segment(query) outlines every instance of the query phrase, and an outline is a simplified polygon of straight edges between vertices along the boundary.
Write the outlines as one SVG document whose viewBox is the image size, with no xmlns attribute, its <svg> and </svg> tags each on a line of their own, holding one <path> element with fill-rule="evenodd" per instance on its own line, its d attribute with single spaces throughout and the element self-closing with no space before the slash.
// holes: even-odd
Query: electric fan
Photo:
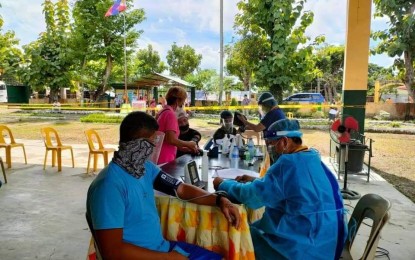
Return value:
<svg viewBox="0 0 415 260">
<path fill-rule="evenodd" d="M 334 122 L 333 123 L 330 129 L 330 133 L 333 139 L 339 146 L 339 164 L 343 162 L 341 161 L 342 155 L 342 151 L 344 148 L 344 186 L 341 191 L 343 199 L 358 199 L 361 197 L 360 194 L 347 188 L 347 170 L 349 146 L 351 138 L 351 133 L 358 130 L 358 122 L 354 117 L 349 116 L 343 118 L 343 120 L 339 119 Z"/>
</svg>

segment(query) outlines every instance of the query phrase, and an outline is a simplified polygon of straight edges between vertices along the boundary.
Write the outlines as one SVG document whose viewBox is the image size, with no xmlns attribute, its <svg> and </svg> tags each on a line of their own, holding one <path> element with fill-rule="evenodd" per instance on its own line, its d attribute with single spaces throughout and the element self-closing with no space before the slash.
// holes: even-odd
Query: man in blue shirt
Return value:
<svg viewBox="0 0 415 260">
<path fill-rule="evenodd" d="M 322 162 L 318 152 L 303 145 L 298 120 L 282 119 L 271 125 L 265 137 L 269 154 L 274 162 L 263 178 L 256 178 L 246 175 L 238 177 L 234 180 L 224 180 L 220 178 L 215 178 L 214 183 L 215 189 L 227 192 L 229 197 L 242 203 L 248 207 L 255 209 L 265 206 L 265 212 L 261 219 L 251 224 L 250 230 L 254 246 L 256 259 L 339 259 L 347 233 L 343 203 L 338 184 L 334 176 Z"/>
<path fill-rule="evenodd" d="M 218 205 L 225 216 L 235 227 L 239 227 L 240 217 L 238 210 L 227 198 L 211 194 L 194 186 L 183 183 L 160 170 L 157 166 L 147 160 L 152 153 L 154 147 L 152 140 L 158 127 L 156 120 L 151 116 L 142 112 L 132 112 L 125 117 L 120 126 L 120 133 L 119 150 L 114 154 L 114 158 L 107 167 L 103 169 L 90 186 L 87 197 L 87 216 L 91 221 L 97 244 L 103 259 L 222 259 L 220 255 L 202 248 L 182 242 L 174 242 L 165 240 L 162 235 L 158 213 L 156 207 L 153 189 L 187 200 L 191 199 L 195 203 L 205 205 Z"/>
<path fill-rule="evenodd" d="M 237 116 L 241 120 L 245 127 L 245 130 L 253 130 L 256 132 L 264 131 L 268 130 L 269 126 L 275 122 L 281 119 L 285 119 L 286 118 L 283 112 L 279 107 L 276 100 L 273 95 L 269 92 L 263 92 L 259 98 L 258 102 L 261 118 L 260 116 L 261 121 L 257 124 L 254 124 L 247 121 L 247 119 L 242 116 Z"/>
</svg>

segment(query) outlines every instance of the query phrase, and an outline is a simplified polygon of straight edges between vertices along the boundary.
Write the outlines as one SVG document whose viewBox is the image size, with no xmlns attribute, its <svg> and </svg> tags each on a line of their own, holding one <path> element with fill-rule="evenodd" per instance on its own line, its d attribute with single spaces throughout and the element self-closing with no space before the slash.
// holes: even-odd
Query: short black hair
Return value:
<svg viewBox="0 0 415 260">
<path fill-rule="evenodd" d="M 302 145 L 302 139 L 299 137 L 291 137 L 292 141 L 296 144 L 298 145 Z"/>
<path fill-rule="evenodd" d="M 120 126 L 120 138 L 119 142 L 128 142 L 137 138 L 138 133 L 142 130 L 157 131 L 159 127 L 157 121 L 150 115 L 140 111 L 135 111 L 128 114 L 123 120 Z"/>
<path fill-rule="evenodd" d="M 225 119 L 225 118 L 229 118 L 233 117 L 232 113 L 228 110 L 223 110 L 220 114 L 220 118 Z"/>
</svg>

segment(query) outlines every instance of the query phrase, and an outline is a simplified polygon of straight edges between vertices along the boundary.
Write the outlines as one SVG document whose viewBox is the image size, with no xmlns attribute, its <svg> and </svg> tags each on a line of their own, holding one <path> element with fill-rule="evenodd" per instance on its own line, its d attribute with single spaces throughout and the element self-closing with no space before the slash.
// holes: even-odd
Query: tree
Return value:
<svg viewBox="0 0 415 260">
<path fill-rule="evenodd" d="M 415 59 L 415 0 L 396 0 L 392 1 L 388 0 L 373 0 L 376 6 L 375 17 L 382 17 L 387 16 L 389 19 L 389 28 L 385 30 L 372 33 L 372 38 L 376 40 L 380 40 L 380 43 L 374 48 L 373 53 L 385 53 L 391 57 L 395 57 L 394 65 L 400 72 L 403 81 L 409 93 L 414 97 L 415 89 L 414 71 Z"/>
<path fill-rule="evenodd" d="M 15 38 L 15 33 L 12 31 L 8 31 L 4 33 L 2 31 L 3 24 L 3 20 L 0 15 L 0 70 L 1 68 L 0 76 L 9 80 L 18 81 L 18 74 L 20 70 L 20 65 L 24 60 L 22 51 L 18 48 L 19 40 Z"/>
<path fill-rule="evenodd" d="M 137 52 L 132 66 L 133 68 L 132 70 L 136 78 L 138 78 L 141 76 L 147 75 L 153 72 L 162 73 L 165 69 L 166 71 L 167 67 L 161 59 L 158 52 L 153 50 L 152 44 L 148 44 L 147 49 L 141 49 Z"/>
<path fill-rule="evenodd" d="M 263 40 L 263 38 L 259 38 L 252 35 L 245 35 L 238 41 L 234 45 L 230 45 L 226 46 L 225 51 L 227 55 L 226 64 L 226 69 L 229 74 L 237 76 L 244 86 L 244 90 L 248 91 L 251 87 L 253 82 L 253 74 L 256 61 L 257 63 L 260 59 L 260 52 L 258 52 L 258 48 L 260 50 L 265 48 L 266 41 Z"/>
<path fill-rule="evenodd" d="M 317 84 L 320 84 L 324 89 L 325 98 L 327 101 L 331 101 L 335 99 L 337 95 L 337 89 L 341 88 L 343 79 L 344 59 L 344 46 L 327 45 L 320 49 L 318 49 L 315 55 L 315 60 L 317 71 Z"/>
<path fill-rule="evenodd" d="M 211 79 L 215 77 L 218 77 L 216 70 L 212 69 L 205 69 L 203 70 L 197 70 L 197 73 L 193 74 L 188 74 L 185 78 L 185 80 L 192 84 L 198 90 L 202 90 Z"/>
<path fill-rule="evenodd" d="M 383 82 L 392 81 L 396 81 L 398 80 L 396 76 L 395 74 L 394 76 L 393 68 L 391 67 L 387 68 L 377 65 L 378 64 L 369 63 L 368 70 L 368 89 L 369 91 L 374 88 L 376 80 L 377 81 Z"/>
<path fill-rule="evenodd" d="M 270 90 L 277 99 L 281 100 L 283 90 L 290 90 L 295 83 L 309 82 L 314 76 L 314 64 L 311 58 L 313 49 L 313 44 L 317 44 L 323 42 L 325 37 L 317 37 L 312 45 L 307 43 L 311 40 L 305 34 L 305 30 L 313 22 L 313 12 L 303 12 L 305 1 L 283 0 L 278 1 L 268 0 L 250 0 L 238 2 L 238 7 L 242 12 L 237 15 L 235 23 L 238 29 L 238 33 L 243 36 L 250 35 L 266 40 L 264 47 L 258 46 L 257 49 L 261 56 L 255 67 L 255 75 L 259 85 L 268 85 Z"/>
<path fill-rule="evenodd" d="M 187 75 L 194 72 L 198 68 L 200 64 L 202 59 L 202 55 L 196 53 L 192 47 L 188 45 L 184 45 L 183 47 L 179 47 L 176 43 L 173 43 L 171 50 L 168 51 L 166 59 L 169 66 L 170 73 L 183 79 Z"/>
<path fill-rule="evenodd" d="M 30 60 L 30 64 L 24 75 L 25 81 L 35 90 L 41 91 L 49 87 L 51 100 L 57 97 L 58 92 L 62 88 L 71 86 L 71 68 L 72 62 L 67 55 L 70 51 L 68 47 L 68 40 L 70 36 L 71 29 L 70 24 L 69 8 L 67 0 L 60 0 L 54 4 L 49 0 L 45 0 L 43 4 L 46 24 L 46 32 L 42 33 L 38 40 L 24 47 L 26 53 Z"/>
<path fill-rule="evenodd" d="M 115 63 L 123 67 L 124 61 L 124 29 L 126 34 L 127 57 L 131 56 L 132 50 L 136 45 L 136 42 L 142 32 L 134 29 L 135 25 L 144 21 L 144 13 L 143 9 L 131 9 L 133 0 L 127 0 L 127 10 L 118 15 L 107 17 L 103 16 L 113 3 L 113 0 L 79 0 L 75 2 L 73 11 L 74 25 L 74 33 L 78 39 L 84 39 L 78 49 L 77 57 L 81 57 L 77 61 L 78 67 L 83 68 L 79 71 L 85 71 L 85 66 L 91 61 L 98 61 L 103 60 L 105 65 L 100 72 L 101 76 L 101 81 L 97 87 L 96 96 L 97 96 L 105 91 L 111 78 L 111 73 Z M 125 29 L 124 26 L 124 17 L 125 19 Z"/>
</svg>

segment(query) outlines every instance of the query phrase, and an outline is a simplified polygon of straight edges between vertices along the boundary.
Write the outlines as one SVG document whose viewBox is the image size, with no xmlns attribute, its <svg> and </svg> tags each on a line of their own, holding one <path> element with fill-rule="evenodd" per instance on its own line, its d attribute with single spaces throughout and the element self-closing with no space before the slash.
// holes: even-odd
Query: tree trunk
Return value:
<svg viewBox="0 0 415 260">
<path fill-rule="evenodd" d="M 325 85 L 324 83 L 324 89 L 325 97 L 328 102 L 331 102 L 332 98 L 331 94 L 330 83 L 326 83 Z"/>
<path fill-rule="evenodd" d="M 283 91 L 282 91 L 283 89 L 281 85 L 275 84 L 270 86 L 270 91 L 274 96 L 274 97 L 277 101 L 279 103 L 282 101 L 283 97 Z"/>
<path fill-rule="evenodd" d="M 103 77 L 103 84 L 97 88 L 97 90 L 95 94 L 95 99 L 105 92 L 104 91 L 107 87 L 108 81 L 111 74 L 113 64 L 112 62 L 112 58 L 111 54 L 107 53 L 106 64 L 106 66 Z"/>
<path fill-rule="evenodd" d="M 405 78 L 404 82 L 407 89 L 409 95 L 410 95 L 413 101 L 414 98 L 414 87 L 415 89 L 414 80 L 414 76 L 413 59 L 412 54 L 409 50 L 405 50 L 407 51 L 404 51 L 405 74 Z"/>
<path fill-rule="evenodd" d="M 50 89 L 49 98 L 49 103 L 53 103 L 55 101 L 59 101 L 60 103 L 59 98 L 60 89 Z"/>
<path fill-rule="evenodd" d="M 249 91 L 250 89 L 250 78 L 248 77 L 244 77 L 243 82 L 244 89 L 245 91 Z"/>
</svg>

